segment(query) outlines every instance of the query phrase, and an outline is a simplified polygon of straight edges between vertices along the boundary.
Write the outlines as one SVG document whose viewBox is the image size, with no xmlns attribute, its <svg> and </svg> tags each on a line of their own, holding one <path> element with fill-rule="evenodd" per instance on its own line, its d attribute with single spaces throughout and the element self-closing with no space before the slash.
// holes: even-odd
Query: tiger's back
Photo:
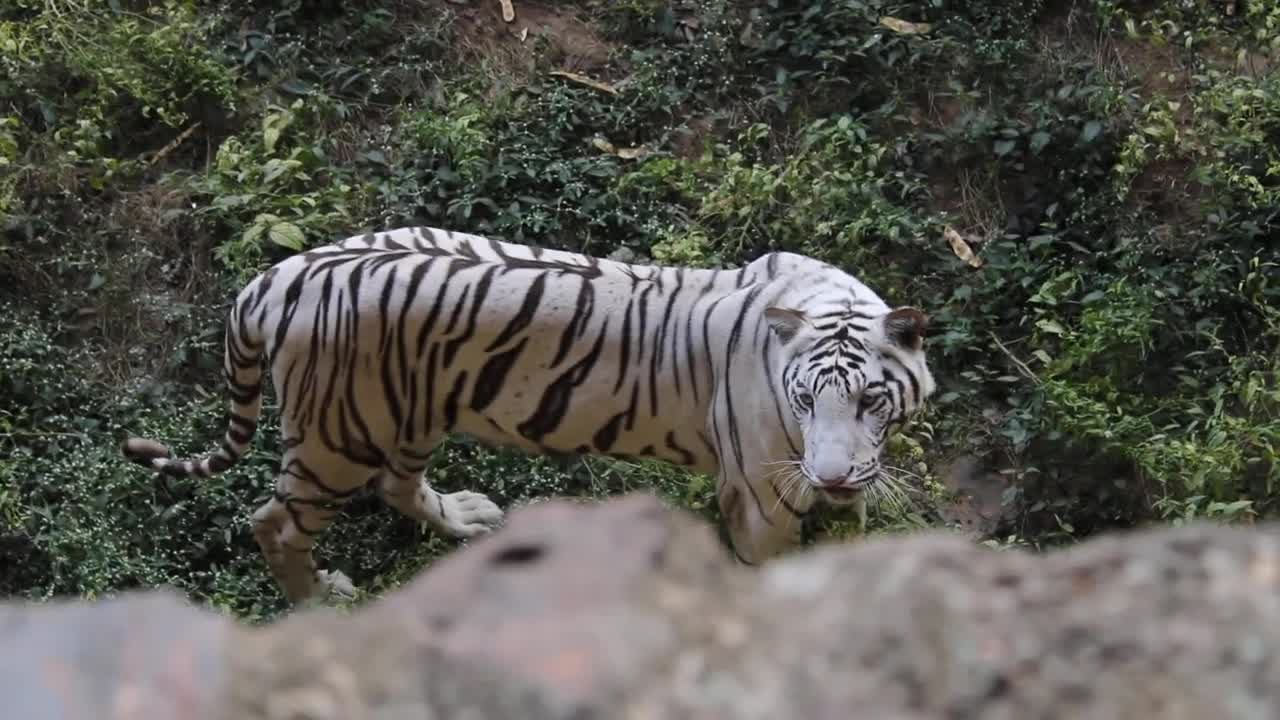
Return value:
<svg viewBox="0 0 1280 720">
<path fill-rule="evenodd" d="M 742 284 L 741 272 L 639 266 L 416 227 L 354 238 L 286 259 L 245 288 L 238 301 L 238 320 L 264 339 L 276 390 L 290 428 L 327 425 L 327 434 L 340 436 L 344 422 L 359 429 L 354 435 L 384 452 L 433 446 L 442 433 L 462 432 L 487 442 L 539 453 L 595 453 L 626 457 L 655 457 L 710 473 L 717 463 L 704 432 L 712 378 L 703 343 L 718 341 L 702 332 L 704 310 Z"/>
</svg>

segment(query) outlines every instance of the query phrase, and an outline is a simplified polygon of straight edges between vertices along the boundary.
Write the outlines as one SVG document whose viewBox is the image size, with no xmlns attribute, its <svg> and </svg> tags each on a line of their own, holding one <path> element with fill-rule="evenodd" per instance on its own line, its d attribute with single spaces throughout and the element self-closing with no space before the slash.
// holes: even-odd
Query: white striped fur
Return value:
<svg viewBox="0 0 1280 720">
<path fill-rule="evenodd" d="M 879 459 L 886 437 L 918 410 L 934 388 L 922 347 L 926 318 L 911 307 L 893 310 L 864 284 L 829 264 L 792 253 L 771 253 L 740 269 L 718 270 L 633 265 L 428 228 L 405 228 L 355 237 L 285 259 L 252 280 L 238 295 L 227 322 L 224 368 L 231 398 L 229 425 L 221 448 L 202 460 L 171 459 L 163 444 L 134 437 L 123 448 L 131 459 L 161 473 L 207 477 L 236 463 L 252 439 L 261 403 L 262 368 L 268 365 L 280 407 L 285 450 L 273 498 L 253 514 L 255 534 L 273 574 L 293 603 L 352 588 L 344 576 L 316 570 L 311 549 L 342 503 L 370 482 L 391 506 L 454 537 L 473 537 L 498 525 L 504 513 L 483 495 L 467 492 L 440 495 L 422 477 L 433 449 L 449 431 L 534 453 L 584 453 L 657 458 L 716 476 L 718 500 L 737 557 L 755 564 L 798 543 L 801 517 L 819 500 L 860 504 L 880 475 Z"/>
</svg>

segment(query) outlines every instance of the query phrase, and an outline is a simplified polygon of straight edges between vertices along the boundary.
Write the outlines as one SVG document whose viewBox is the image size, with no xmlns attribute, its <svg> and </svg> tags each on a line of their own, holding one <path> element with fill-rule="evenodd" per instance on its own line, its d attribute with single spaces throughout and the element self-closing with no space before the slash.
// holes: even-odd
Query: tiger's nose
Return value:
<svg viewBox="0 0 1280 720">
<path fill-rule="evenodd" d="M 825 476 L 821 475 L 817 476 L 817 479 L 820 484 L 825 487 L 836 487 L 845 484 L 850 473 L 846 472 L 844 473 Z"/>
</svg>

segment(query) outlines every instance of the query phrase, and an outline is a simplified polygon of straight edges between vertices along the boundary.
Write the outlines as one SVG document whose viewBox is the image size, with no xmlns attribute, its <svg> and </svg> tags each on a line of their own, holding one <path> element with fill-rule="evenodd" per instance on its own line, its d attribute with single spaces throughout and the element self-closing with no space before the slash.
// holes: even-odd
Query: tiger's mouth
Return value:
<svg viewBox="0 0 1280 720">
<path fill-rule="evenodd" d="M 818 488 L 822 495 L 832 504 L 843 505 L 855 502 L 871 484 L 871 479 L 866 479 L 839 486 L 825 486 Z"/>
</svg>

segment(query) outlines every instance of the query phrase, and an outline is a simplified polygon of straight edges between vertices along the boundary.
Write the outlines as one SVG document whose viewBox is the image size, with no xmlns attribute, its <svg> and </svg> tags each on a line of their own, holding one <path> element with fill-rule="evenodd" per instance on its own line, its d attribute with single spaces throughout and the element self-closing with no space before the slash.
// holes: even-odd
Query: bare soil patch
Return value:
<svg viewBox="0 0 1280 720">
<path fill-rule="evenodd" d="M 559 69 L 580 72 L 597 70 L 607 65 L 615 48 L 601 37 L 592 20 L 581 15 L 577 8 L 559 6 L 555 4 L 517 1 L 512 4 L 515 14 L 513 22 L 503 20 L 501 5 L 497 2 L 463 3 L 447 1 L 438 3 L 456 14 L 455 31 L 465 53 L 473 59 L 493 64 L 494 71 L 519 75 L 530 74 L 536 70 L 534 49 L 544 42 L 551 50 L 550 59 Z"/>
</svg>

